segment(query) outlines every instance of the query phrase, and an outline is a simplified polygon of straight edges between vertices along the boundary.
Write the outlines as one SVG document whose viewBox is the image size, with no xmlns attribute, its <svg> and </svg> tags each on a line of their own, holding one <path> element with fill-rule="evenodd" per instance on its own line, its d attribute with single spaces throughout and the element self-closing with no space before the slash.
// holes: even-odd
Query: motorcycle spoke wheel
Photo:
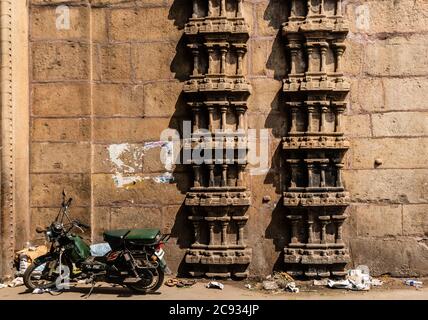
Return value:
<svg viewBox="0 0 428 320">
<path fill-rule="evenodd" d="M 164 273 L 160 266 L 157 269 L 153 270 L 144 269 L 140 269 L 139 275 L 144 279 L 135 284 L 128 285 L 129 288 L 134 291 L 140 293 L 147 293 L 154 292 L 158 290 L 162 284 L 164 280 Z"/>
</svg>

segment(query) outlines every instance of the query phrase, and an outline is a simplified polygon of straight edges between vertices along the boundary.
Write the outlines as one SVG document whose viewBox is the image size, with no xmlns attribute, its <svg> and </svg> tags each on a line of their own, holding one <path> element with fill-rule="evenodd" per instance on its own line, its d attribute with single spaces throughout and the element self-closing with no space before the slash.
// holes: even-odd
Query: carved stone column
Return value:
<svg viewBox="0 0 428 320">
<path fill-rule="evenodd" d="M 196 2 L 199 0 L 193 0 L 193 7 L 192 18 L 197 18 L 198 7 L 198 3 Z"/>
</svg>

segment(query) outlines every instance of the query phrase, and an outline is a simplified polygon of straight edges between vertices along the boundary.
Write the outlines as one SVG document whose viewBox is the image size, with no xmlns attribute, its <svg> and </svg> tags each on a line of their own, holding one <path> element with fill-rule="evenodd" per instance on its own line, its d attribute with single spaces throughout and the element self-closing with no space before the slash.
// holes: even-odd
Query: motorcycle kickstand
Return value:
<svg viewBox="0 0 428 320">
<path fill-rule="evenodd" d="M 86 299 L 88 299 L 91 295 L 95 286 L 95 282 L 96 283 L 94 279 L 92 278 L 87 280 L 90 280 L 86 282 L 89 283 L 89 282 L 91 283 L 91 287 L 88 293 L 82 296 L 83 297 Z"/>
</svg>

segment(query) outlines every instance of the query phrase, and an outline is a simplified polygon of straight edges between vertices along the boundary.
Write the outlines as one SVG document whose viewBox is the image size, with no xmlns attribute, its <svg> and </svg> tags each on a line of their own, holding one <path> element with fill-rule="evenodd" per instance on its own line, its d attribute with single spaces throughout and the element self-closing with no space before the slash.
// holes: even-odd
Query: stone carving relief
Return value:
<svg viewBox="0 0 428 320">
<path fill-rule="evenodd" d="M 289 114 L 290 124 L 287 136 L 283 137 L 282 147 L 287 169 L 287 178 L 282 200 L 287 212 L 286 217 L 290 224 L 291 239 L 284 251 L 284 260 L 287 272 L 293 275 L 301 275 L 312 277 L 344 276 L 344 267 L 350 258 L 342 238 L 342 226 L 346 218 L 344 210 L 350 201 L 349 193 L 345 191 L 341 175 L 343 157 L 350 144 L 343 135 L 342 116 L 346 108 L 345 99 L 351 85 L 342 72 L 342 59 L 345 48 L 344 40 L 348 32 L 348 26 L 342 14 L 342 0 L 292 0 L 288 21 L 282 25 L 282 31 L 290 61 L 289 72 L 283 82 L 283 92 L 285 99 L 285 111 Z"/>
<path fill-rule="evenodd" d="M 245 213 L 251 202 L 250 195 L 245 185 L 246 155 L 246 115 L 247 106 L 246 101 L 250 93 L 250 86 L 243 75 L 243 60 L 246 53 L 246 43 L 248 39 L 248 28 L 242 16 L 242 0 L 227 1 L 221 0 L 193 0 L 193 13 L 185 27 L 185 35 L 187 39 L 187 45 L 193 56 L 193 73 L 183 86 L 189 110 L 193 114 L 192 127 L 192 137 L 184 140 L 183 151 L 191 153 L 200 148 L 204 148 L 206 152 L 212 151 L 210 155 L 204 154 L 203 161 L 189 160 L 187 164 L 193 169 L 194 179 L 193 186 L 186 195 L 185 204 L 190 213 L 188 217 L 194 228 L 194 241 L 186 252 L 185 262 L 190 266 L 192 276 L 222 277 L 233 277 L 242 278 L 247 276 L 247 267 L 251 260 L 251 249 L 247 248 L 244 238 L 244 230 L 248 217 Z"/>
</svg>

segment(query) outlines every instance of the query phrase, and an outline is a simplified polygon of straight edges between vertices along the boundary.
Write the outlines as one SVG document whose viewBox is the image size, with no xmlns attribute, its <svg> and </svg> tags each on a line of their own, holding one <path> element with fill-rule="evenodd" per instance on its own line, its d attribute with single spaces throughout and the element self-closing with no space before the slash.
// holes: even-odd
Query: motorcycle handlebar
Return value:
<svg viewBox="0 0 428 320">
<path fill-rule="evenodd" d="M 78 226 L 83 228 L 90 229 L 90 226 L 87 225 L 77 220 L 73 222 Z"/>
<path fill-rule="evenodd" d="M 66 207 L 69 207 L 73 199 L 71 198 L 70 197 L 66 204 Z"/>
</svg>

